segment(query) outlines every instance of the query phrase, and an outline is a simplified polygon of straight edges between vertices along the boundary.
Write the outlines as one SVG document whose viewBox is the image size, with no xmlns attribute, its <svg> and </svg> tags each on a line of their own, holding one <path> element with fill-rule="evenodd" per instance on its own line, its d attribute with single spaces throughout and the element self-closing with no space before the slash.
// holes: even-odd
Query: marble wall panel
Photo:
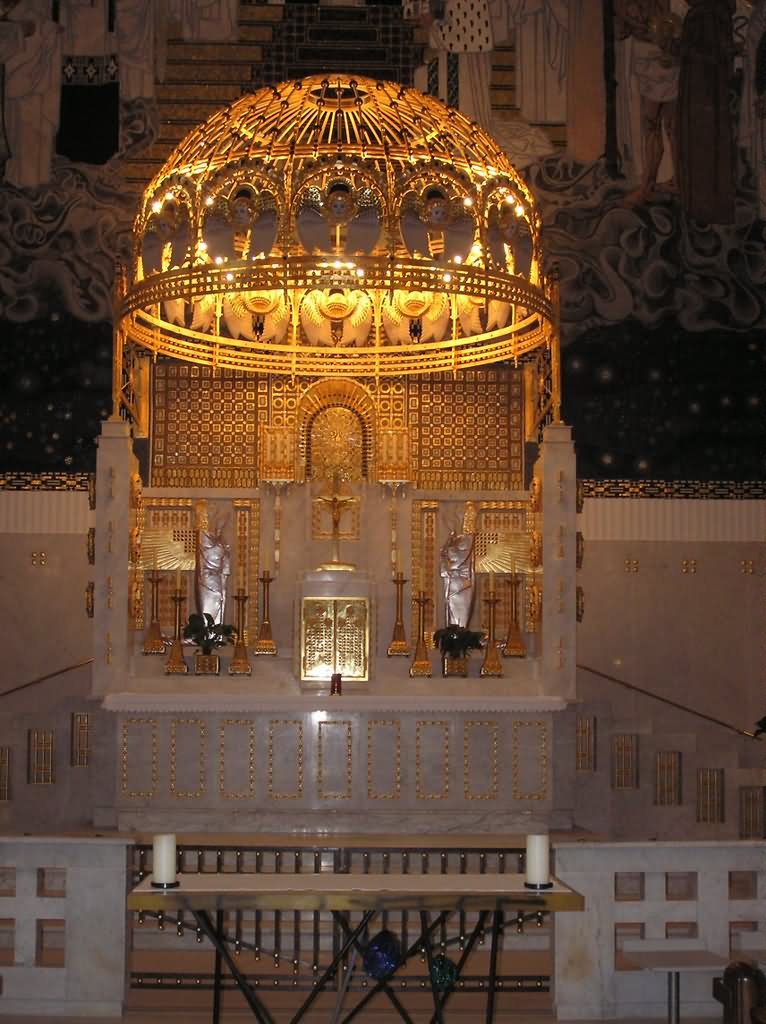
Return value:
<svg viewBox="0 0 766 1024">
<path fill-rule="evenodd" d="M 530 811 L 543 825 L 549 813 L 567 813 L 556 809 L 551 759 L 556 716 L 548 714 L 471 713 L 443 710 L 434 718 L 415 712 L 370 713 L 352 710 L 342 716 L 325 711 L 297 713 L 293 708 L 274 712 L 126 715 L 120 719 L 120 783 L 117 794 L 120 823 L 127 827 L 189 827 L 206 824 L 219 828 L 255 825 L 279 830 L 297 826 L 376 831 L 418 829 L 433 811 L 448 813 L 452 824 L 484 828 L 528 824 Z M 554 814 L 551 827 L 562 827 Z"/>
</svg>

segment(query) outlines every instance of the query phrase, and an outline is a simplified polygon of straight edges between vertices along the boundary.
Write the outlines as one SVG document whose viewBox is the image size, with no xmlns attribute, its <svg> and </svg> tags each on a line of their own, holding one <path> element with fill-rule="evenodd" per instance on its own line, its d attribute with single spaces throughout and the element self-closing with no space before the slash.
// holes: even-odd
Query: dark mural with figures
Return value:
<svg viewBox="0 0 766 1024">
<path fill-rule="evenodd" d="M 600 478 L 747 480 L 766 475 L 766 426 L 761 395 L 766 394 L 766 0 L 736 5 L 733 0 L 604 0 L 606 32 L 598 44 L 607 72 L 599 116 L 604 122 L 603 150 L 593 159 L 579 158 L 571 135 L 524 164 L 522 171 L 539 204 L 548 269 L 556 267 L 560 280 L 565 416 L 574 428 L 581 476 Z M 65 32 L 57 24 L 54 35 L 63 75 L 60 121 L 51 134 L 52 158 L 33 184 L 13 160 L 13 137 L 2 143 L 11 156 L 0 192 L 0 332 L 4 372 L 0 382 L 0 470 L 93 469 L 99 420 L 110 412 L 111 315 L 116 265 L 128 258 L 136 192 L 125 189 L 124 167 L 155 150 L 165 110 L 154 96 L 117 95 L 122 65 L 117 57 L 77 58 L 78 94 L 74 90 Z M 507 31 L 518 41 L 542 9 L 576 64 L 578 4 L 520 1 L 504 6 L 502 30 L 490 4 L 496 45 Z M 522 129 L 539 137 L 550 126 L 525 119 L 526 101 L 519 92 L 511 120 L 492 108 L 501 141 Z M 6 58 L 6 125 L 19 120 L 18 74 L 12 58 Z M 109 144 L 88 155 L 88 110 L 111 122 Z M 29 42 L 22 1 L 1 22 Z M 42 72 L 27 87 L 43 90 Z M 520 64 L 532 57 L 516 49 Z"/>
</svg>

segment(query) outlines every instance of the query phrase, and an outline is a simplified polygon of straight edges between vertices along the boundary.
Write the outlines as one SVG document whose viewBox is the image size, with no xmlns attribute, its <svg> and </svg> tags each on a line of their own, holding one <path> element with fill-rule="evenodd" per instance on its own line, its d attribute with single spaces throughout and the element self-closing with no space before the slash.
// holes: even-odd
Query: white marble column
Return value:
<svg viewBox="0 0 766 1024">
<path fill-rule="evenodd" d="M 129 567 L 129 518 L 131 477 L 138 467 L 132 449 L 130 427 L 121 420 L 108 420 L 103 423 L 98 443 L 96 492 L 96 553 L 94 607 L 93 694 L 100 695 L 122 687 L 122 679 L 128 673 L 132 639 L 128 615 Z"/>
</svg>

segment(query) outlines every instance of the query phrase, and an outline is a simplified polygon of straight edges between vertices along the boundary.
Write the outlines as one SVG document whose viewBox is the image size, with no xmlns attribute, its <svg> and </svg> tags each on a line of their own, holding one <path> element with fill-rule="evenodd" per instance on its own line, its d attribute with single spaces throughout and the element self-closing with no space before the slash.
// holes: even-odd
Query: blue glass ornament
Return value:
<svg viewBox="0 0 766 1024">
<path fill-rule="evenodd" d="M 369 941 L 363 957 L 363 966 L 367 975 L 377 981 L 381 980 L 394 971 L 401 961 L 401 949 L 400 942 L 397 936 L 389 930 L 382 930 Z"/>
</svg>

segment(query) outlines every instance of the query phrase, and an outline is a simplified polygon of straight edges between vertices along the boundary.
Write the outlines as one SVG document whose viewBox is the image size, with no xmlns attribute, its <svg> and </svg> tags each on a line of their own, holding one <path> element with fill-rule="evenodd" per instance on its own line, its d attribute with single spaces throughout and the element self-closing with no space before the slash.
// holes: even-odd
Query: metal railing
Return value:
<svg viewBox="0 0 766 1024">
<path fill-rule="evenodd" d="M 515 846 L 469 847 L 457 845 L 394 846 L 356 840 L 351 844 L 317 844 L 315 838 L 269 841 L 262 845 L 250 841 L 198 842 L 179 836 L 177 847 L 178 875 L 202 873 L 393 873 L 414 874 L 523 873 L 525 849 Z M 237 910 L 224 914 L 225 939 L 252 987 L 286 992 L 311 990 L 325 963 L 336 956 L 344 941 L 343 931 L 330 913 L 315 911 L 285 911 Z M 172 992 L 213 989 L 213 964 L 195 970 L 203 937 L 190 914 L 134 913 L 130 989 Z M 544 913 L 511 913 L 506 921 L 502 940 L 505 951 L 532 943 L 542 972 L 523 967 L 514 973 L 500 969 L 496 987 L 506 993 L 550 993 L 550 934 Z M 435 923 L 433 947 L 436 953 L 461 955 L 479 914 L 458 910 Z M 404 951 L 421 933 L 418 911 L 383 911 L 377 927 L 395 932 Z M 484 940 L 482 933 L 472 953 L 474 969 L 468 961 L 455 988 L 460 993 L 486 993 L 487 975 L 482 966 Z M 327 992 L 362 991 L 374 986 L 351 953 Z M 134 886 L 151 871 L 152 845 L 140 839 L 133 848 L 129 879 Z M 426 949 L 422 950 L 399 984 L 405 992 L 426 990 L 428 985 Z M 236 989 L 232 977 L 224 977 L 224 988 Z M 524 938 L 525 928 L 534 928 L 534 939 Z M 353 925 L 354 913 L 345 917 Z"/>
</svg>

